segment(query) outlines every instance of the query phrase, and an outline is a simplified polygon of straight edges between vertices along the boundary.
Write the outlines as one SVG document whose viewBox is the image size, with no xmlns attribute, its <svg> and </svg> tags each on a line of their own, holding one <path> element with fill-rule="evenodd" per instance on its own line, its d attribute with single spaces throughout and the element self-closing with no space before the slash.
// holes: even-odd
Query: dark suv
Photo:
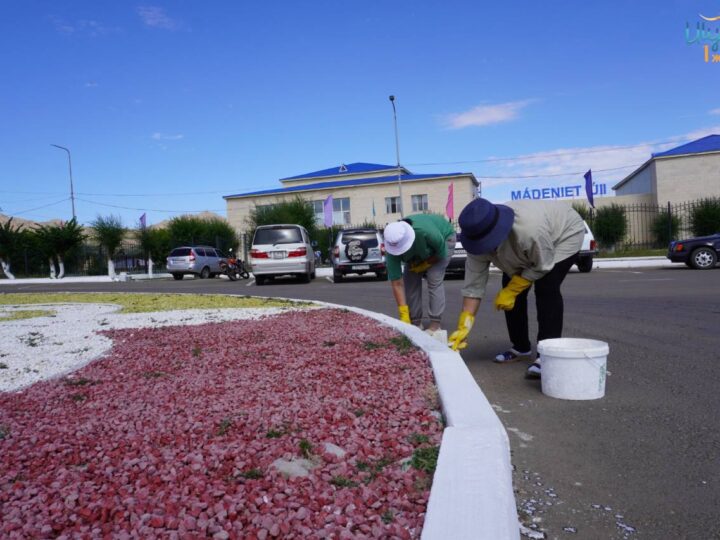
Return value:
<svg viewBox="0 0 720 540">
<path fill-rule="evenodd" d="M 375 273 L 378 280 L 387 280 L 387 272 L 385 254 L 385 250 L 381 233 L 374 228 L 358 228 L 339 231 L 332 251 L 331 260 L 333 268 L 333 279 L 336 283 L 342 281 L 346 275 L 351 274 L 363 275 L 370 272 Z"/>
</svg>

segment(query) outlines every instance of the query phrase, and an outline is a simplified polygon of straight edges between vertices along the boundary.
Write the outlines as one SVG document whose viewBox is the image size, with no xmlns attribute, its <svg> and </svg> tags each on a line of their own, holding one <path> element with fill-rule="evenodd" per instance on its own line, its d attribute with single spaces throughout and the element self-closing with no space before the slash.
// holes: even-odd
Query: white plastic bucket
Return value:
<svg viewBox="0 0 720 540">
<path fill-rule="evenodd" d="M 561 399 L 574 400 L 587 400 L 603 398 L 605 391 L 605 387 L 607 367 L 608 344 L 597 340 L 574 338 L 556 338 L 539 341 L 538 350 L 541 356 L 541 380 L 542 392 L 548 396 Z"/>
</svg>

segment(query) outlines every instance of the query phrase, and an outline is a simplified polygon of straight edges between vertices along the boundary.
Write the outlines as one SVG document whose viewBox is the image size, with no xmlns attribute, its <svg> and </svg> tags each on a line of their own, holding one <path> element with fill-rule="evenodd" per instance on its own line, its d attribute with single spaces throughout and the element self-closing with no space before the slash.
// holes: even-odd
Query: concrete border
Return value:
<svg viewBox="0 0 720 540">
<path fill-rule="evenodd" d="M 402 333 L 428 354 L 435 378 L 446 423 L 422 533 L 422 540 L 460 540 L 469 539 L 507 540 L 520 538 L 519 522 L 513 488 L 509 440 L 504 427 L 459 354 L 414 326 L 406 324 L 386 315 L 354 307 L 315 301 L 315 303 L 333 308 L 345 309 L 372 318 Z"/>
</svg>

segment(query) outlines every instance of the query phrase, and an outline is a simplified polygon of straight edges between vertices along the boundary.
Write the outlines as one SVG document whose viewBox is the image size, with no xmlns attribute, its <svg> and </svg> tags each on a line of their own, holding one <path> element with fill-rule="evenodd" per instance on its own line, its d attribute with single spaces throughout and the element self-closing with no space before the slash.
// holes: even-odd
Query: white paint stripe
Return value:
<svg viewBox="0 0 720 540">
<path fill-rule="evenodd" d="M 246 284 L 246 287 L 248 287 L 254 284 L 256 280 L 252 279 Z"/>
<path fill-rule="evenodd" d="M 330 282 L 333 283 L 335 282 L 333 280 L 330 276 L 329 278 L 327 275 L 325 279 Z"/>
<path fill-rule="evenodd" d="M 641 280 L 644 282 L 663 281 L 674 281 L 674 279 L 672 278 L 650 278 L 648 279 Z M 639 281 L 637 280 L 618 280 L 618 282 L 629 282 L 636 283 Z"/>
</svg>

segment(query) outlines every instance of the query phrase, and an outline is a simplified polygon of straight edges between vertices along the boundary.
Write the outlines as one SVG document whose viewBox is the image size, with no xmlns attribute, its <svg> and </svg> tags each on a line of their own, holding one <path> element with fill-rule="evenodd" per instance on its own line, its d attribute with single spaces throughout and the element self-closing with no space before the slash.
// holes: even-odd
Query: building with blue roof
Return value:
<svg viewBox="0 0 720 540">
<path fill-rule="evenodd" d="M 633 202 L 642 202 L 654 204 L 676 204 L 711 197 L 720 197 L 720 135 L 713 134 L 662 152 L 655 153 L 641 166 L 613 187 L 615 194 Z"/>
<path fill-rule="evenodd" d="M 333 209 L 333 225 L 356 225 L 374 222 L 378 227 L 412 213 L 431 212 L 447 215 L 448 201 L 450 196 L 455 219 L 466 204 L 479 195 L 480 184 L 472 173 L 455 172 L 447 173 L 414 174 L 405 167 L 359 162 L 333 167 L 280 179 L 281 187 L 223 196 L 226 201 L 228 222 L 239 232 L 247 232 L 247 219 L 254 208 L 294 199 L 299 196 L 313 206 L 319 225 L 324 224 L 324 202 L 329 201 Z M 402 189 L 402 202 L 400 198 L 400 185 Z"/>
</svg>

